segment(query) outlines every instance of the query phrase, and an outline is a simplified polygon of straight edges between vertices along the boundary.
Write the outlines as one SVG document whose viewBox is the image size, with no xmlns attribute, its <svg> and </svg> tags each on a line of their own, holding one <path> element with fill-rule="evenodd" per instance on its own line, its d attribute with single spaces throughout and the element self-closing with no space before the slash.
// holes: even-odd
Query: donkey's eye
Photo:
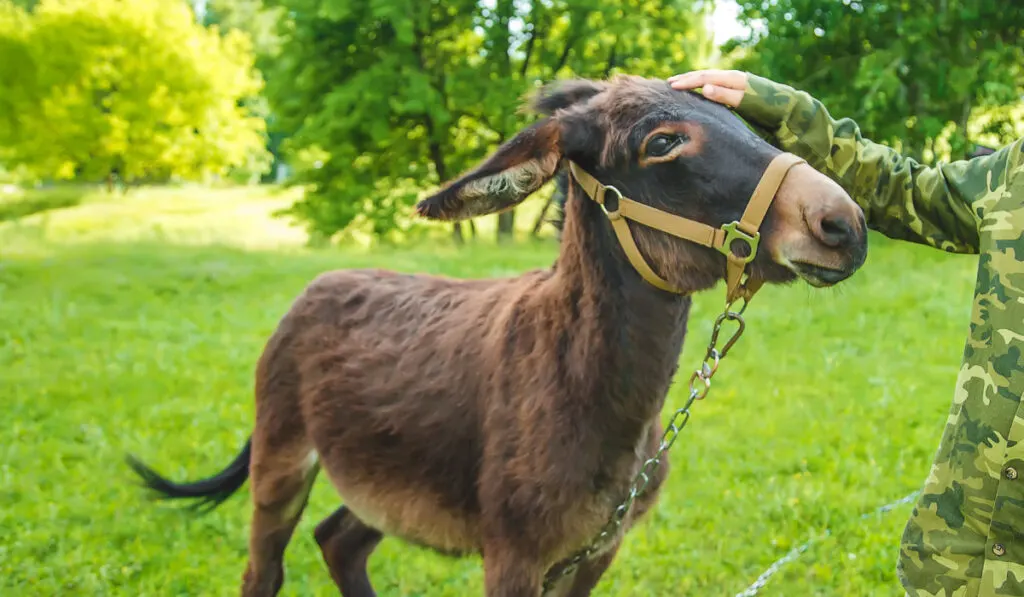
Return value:
<svg viewBox="0 0 1024 597">
<path fill-rule="evenodd" d="M 648 157 L 662 157 L 666 155 L 679 145 L 687 140 L 684 135 L 676 135 L 658 134 L 649 139 L 645 149 L 645 155 Z"/>
</svg>

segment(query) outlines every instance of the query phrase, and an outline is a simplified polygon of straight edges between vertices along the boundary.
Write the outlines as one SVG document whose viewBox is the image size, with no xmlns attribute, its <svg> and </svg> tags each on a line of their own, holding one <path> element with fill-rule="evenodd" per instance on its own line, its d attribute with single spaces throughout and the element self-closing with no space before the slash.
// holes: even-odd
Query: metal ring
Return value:
<svg viewBox="0 0 1024 597">
<path fill-rule="evenodd" d="M 744 237 L 737 237 L 730 239 L 728 248 L 731 254 L 737 259 L 747 263 L 753 259 L 755 255 L 756 249 L 753 242 Z M 737 252 L 735 243 L 742 243 L 746 248 L 746 252 L 738 251 Z"/>
<path fill-rule="evenodd" d="M 615 186 L 607 185 L 601 195 L 601 200 L 599 203 L 607 216 L 611 221 L 622 217 L 620 212 L 621 204 L 621 200 L 625 198 L 622 193 Z M 615 195 L 615 208 L 610 210 L 606 204 L 606 197 L 609 191 L 613 192 Z"/>
<path fill-rule="evenodd" d="M 740 228 L 740 222 L 736 221 L 723 225 L 721 228 L 725 235 L 722 245 L 717 249 L 729 258 L 733 259 L 740 263 L 747 264 L 755 258 L 760 240 L 760 233 L 756 230 L 751 234 Z M 742 241 L 747 247 L 749 251 L 748 255 L 740 255 L 735 252 L 732 247 L 734 241 Z"/>
<path fill-rule="evenodd" d="M 697 400 L 702 400 L 708 393 L 711 386 L 711 382 L 710 378 L 704 377 L 701 370 L 696 370 L 691 376 L 689 383 L 689 387 L 691 394 Z M 699 379 L 703 382 L 703 386 L 695 386 L 694 382 Z"/>
<path fill-rule="evenodd" d="M 745 296 L 741 296 L 726 305 L 726 312 L 733 314 L 737 316 L 741 316 L 745 312 L 750 301 L 749 297 Z M 742 301 L 742 307 L 737 311 L 732 308 L 737 301 Z"/>
</svg>

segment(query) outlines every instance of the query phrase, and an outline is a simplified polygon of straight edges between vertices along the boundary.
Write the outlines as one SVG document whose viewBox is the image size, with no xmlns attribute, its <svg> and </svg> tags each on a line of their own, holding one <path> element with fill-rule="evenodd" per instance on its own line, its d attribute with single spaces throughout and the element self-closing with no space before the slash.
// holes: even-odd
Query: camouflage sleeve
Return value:
<svg viewBox="0 0 1024 597">
<path fill-rule="evenodd" d="M 834 120 L 822 104 L 808 94 L 754 75 L 749 75 L 747 90 L 737 112 L 752 124 L 765 129 L 780 148 L 803 157 L 808 163 L 836 180 L 863 209 L 869 226 L 892 238 L 930 245 L 950 252 L 977 253 L 984 199 L 1005 175 L 1012 159 L 1020 159 L 1020 141 L 989 156 L 928 167 L 901 155 L 892 149 L 863 138 L 857 124 L 849 119 Z"/>
</svg>

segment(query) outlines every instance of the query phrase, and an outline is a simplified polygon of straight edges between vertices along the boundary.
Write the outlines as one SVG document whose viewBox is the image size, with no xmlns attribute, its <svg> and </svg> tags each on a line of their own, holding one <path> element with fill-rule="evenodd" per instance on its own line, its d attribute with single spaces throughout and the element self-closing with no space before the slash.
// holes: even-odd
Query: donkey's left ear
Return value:
<svg viewBox="0 0 1024 597">
<path fill-rule="evenodd" d="M 545 118 L 525 129 L 500 147 L 479 166 L 455 180 L 440 191 L 416 204 L 418 213 L 430 219 L 443 220 L 458 220 L 505 211 L 519 204 L 554 176 L 561 160 L 560 139 L 561 124 L 555 119 Z"/>
</svg>

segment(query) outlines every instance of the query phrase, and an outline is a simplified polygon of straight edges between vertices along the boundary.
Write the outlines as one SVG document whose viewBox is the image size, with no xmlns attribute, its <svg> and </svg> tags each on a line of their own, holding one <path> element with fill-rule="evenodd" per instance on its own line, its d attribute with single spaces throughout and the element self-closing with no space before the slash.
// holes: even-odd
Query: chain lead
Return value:
<svg viewBox="0 0 1024 597">
<path fill-rule="evenodd" d="M 665 428 L 658 448 L 654 455 L 643 463 L 639 471 L 634 477 L 626 497 L 614 510 L 609 520 L 589 545 L 553 566 L 545 578 L 543 589 L 546 594 L 560 579 L 574 572 L 582 562 L 599 552 L 619 536 L 622 524 L 636 499 L 643 495 L 650 481 L 652 471 L 661 464 L 663 455 L 671 448 L 691 417 L 690 409 L 694 402 L 704 398 L 710 389 L 711 381 L 721 362 L 746 329 L 742 315 L 749 302 L 743 297 L 743 304 L 739 311 L 732 311 L 732 303 L 727 304 L 725 310 L 716 318 L 706 354 L 699 368 L 692 374 L 689 384 L 689 395 L 683 406 L 674 412 Z M 736 322 L 737 327 L 722 349 L 718 350 L 718 341 L 723 325 L 727 321 Z"/>
</svg>

